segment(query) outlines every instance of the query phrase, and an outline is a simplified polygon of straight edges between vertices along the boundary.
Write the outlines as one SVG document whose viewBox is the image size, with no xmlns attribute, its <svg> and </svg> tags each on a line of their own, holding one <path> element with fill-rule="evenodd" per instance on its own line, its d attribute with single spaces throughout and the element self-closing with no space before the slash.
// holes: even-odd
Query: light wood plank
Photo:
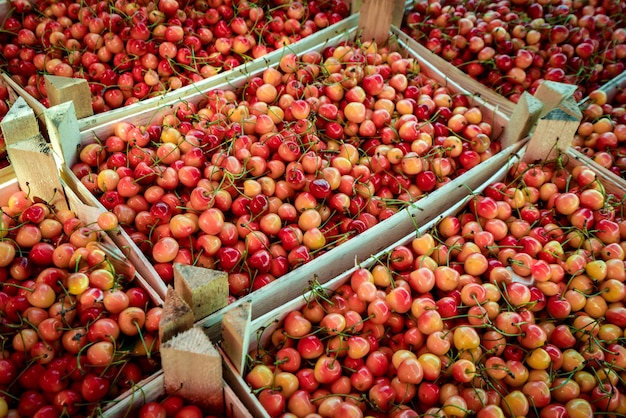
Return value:
<svg viewBox="0 0 626 418">
<path fill-rule="evenodd" d="M 55 152 L 60 158 L 62 163 L 69 161 L 75 161 L 78 157 L 78 150 L 75 145 L 80 139 L 80 132 L 78 125 L 74 104 L 70 101 L 52 107 L 44 111 L 44 118 L 50 142 Z"/>
<path fill-rule="evenodd" d="M 5 144 L 9 145 L 34 136 L 40 132 L 39 125 L 33 110 L 22 97 L 18 97 L 0 123 Z"/>
<path fill-rule="evenodd" d="M 163 308 L 162 315 L 159 324 L 159 341 L 163 343 L 168 341 L 175 336 L 193 327 L 194 321 L 193 311 L 190 307 L 171 286 L 168 286 Z"/>
<path fill-rule="evenodd" d="M 222 320 L 222 339 L 221 346 L 232 361 L 237 371 L 243 375 L 246 363 L 246 359 L 249 348 L 250 334 L 249 329 L 251 321 L 252 310 L 250 302 L 246 302 L 225 313 Z"/>
<path fill-rule="evenodd" d="M 222 415 L 224 410 L 224 402 L 222 372 L 222 358 L 209 339 L 201 329 L 194 327 L 176 336 L 162 344 L 160 348 L 165 390 L 169 394 L 177 394 L 205 409 L 211 414 Z"/>
<path fill-rule="evenodd" d="M 573 116 L 567 113 L 559 108 L 555 108 L 540 119 L 530 140 L 525 154 L 523 160 L 527 162 L 533 162 L 550 160 L 556 158 L 559 152 L 565 151 L 569 148 L 578 129 L 581 119 Z"/>
<path fill-rule="evenodd" d="M 90 88 L 86 79 L 55 76 L 45 74 L 44 79 L 50 106 L 54 106 L 67 102 L 73 102 L 76 116 L 79 119 L 93 115 L 93 112 Z"/>
<path fill-rule="evenodd" d="M 362 0 L 358 29 L 361 33 L 360 38 L 362 42 L 374 41 L 381 46 L 389 38 L 390 30 L 394 12 L 394 5 L 398 2 L 394 0 Z"/>
<path fill-rule="evenodd" d="M 502 142 L 503 149 L 510 146 L 528 136 L 538 120 L 543 107 L 543 103 L 527 92 L 523 92 L 518 102 L 515 106 L 509 124 L 507 128 L 506 135 Z"/>
<path fill-rule="evenodd" d="M 28 191 L 31 196 L 40 198 L 59 209 L 67 209 L 68 205 L 66 200 L 64 191 L 58 173 L 57 164 L 55 160 L 50 147 L 41 134 L 39 134 L 12 144 L 7 147 L 8 154 L 22 190 Z"/>
<path fill-rule="evenodd" d="M 550 81 L 543 81 L 537 88 L 533 96 L 538 100 L 543 103 L 543 109 L 540 114 L 540 117 L 543 117 L 553 109 L 560 106 L 567 99 L 572 98 L 578 86 Z M 572 107 L 566 106 L 561 109 L 572 116 L 576 116 L 575 111 L 574 114 L 570 113 Z"/>
<path fill-rule="evenodd" d="M 199 320 L 219 310 L 228 304 L 228 274 L 225 272 L 182 264 L 180 263 L 174 263 L 174 287 L 176 291 L 191 308 L 194 314 L 194 319 Z"/>
<path fill-rule="evenodd" d="M 251 418 L 253 417 L 250 413 L 245 407 L 243 403 L 230 387 L 229 385 L 224 385 L 225 418 Z"/>
<path fill-rule="evenodd" d="M 0 170 L 0 184 L 3 184 L 7 182 L 15 179 L 15 173 L 12 167 L 10 165 L 1 169 Z"/>
</svg>

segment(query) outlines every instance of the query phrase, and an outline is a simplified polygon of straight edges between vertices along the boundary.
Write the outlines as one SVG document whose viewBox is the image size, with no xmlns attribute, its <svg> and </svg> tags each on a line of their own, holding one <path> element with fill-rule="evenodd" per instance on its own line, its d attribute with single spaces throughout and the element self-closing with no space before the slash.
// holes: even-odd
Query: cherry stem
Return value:
<svg viewBox="0 0 626 418">
<path fill-rule="evenodd" d="M 151 357 L 152 351 L 152 347 L 148 348 L 148 347 L 143 336 L 143 334 L 140 326 L 139 325 L 138 321 L 134 320 L 133 319 L 133 323 L 138 330 L 138 334 L 144 348 L 145 349 L 147 358 L 150 359 Z"/>
</svg>

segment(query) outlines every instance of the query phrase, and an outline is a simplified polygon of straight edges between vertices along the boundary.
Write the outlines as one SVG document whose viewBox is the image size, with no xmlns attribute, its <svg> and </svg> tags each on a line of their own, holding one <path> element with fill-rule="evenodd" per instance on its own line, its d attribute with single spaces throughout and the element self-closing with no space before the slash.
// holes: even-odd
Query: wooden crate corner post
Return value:
<svg viewBox="0 0 626 418">
<path fill-rule="evenodd" d="M 222 349 L 228 356 L 241 376 L 243 374 L 246 363 L 246 359 L 249 349 L 251 317 L 252 311 L 250 302 L 243 302 L 242 304 L 224 313 L 222 319 L 222 341 L 221 345 Z"/>
<path fill-rule="evenodd" d="M 93 115 L 93 111 L 91 99 L 91 94 L 87 80 L 79 78 L 72 78 L 48 75 L 44 76 L 49 101 L 52 106 L 67 102 L 73 102 L 75 106 L 76 117 L 79 119 Z"/>
<path fill-rule="evenodd" d="M 401 22 L 403 12 L 405 7 L 405 1 L 401 0 L 361 0 L 358 28 L 361 34 L 360 38 L 362 42 L 375 41 L 378 45 L 382 45 L 389 37 L 392 23 L 398 25 L 398 18 Z"/>
<path fill-rule="evenodd" d="M 527 92 L 523 92 L 513 110 L 506 132 L 506 136 L 502 142 L 502 148 L 507 148 L 528 136 L 536 124 L 544 107 L 542 102 Z"/>
<path fill-rule="evenodd" d="M 557 107 L 561 107 L 563 111 L 576 118 L 577 114 L 574 109 L 573 114 L 570 106 L 561 106 L 571 98 L 573 101 L 573 96 L 578 86 L 550 81 L 543 81 L 537 88 L 533 96 L 543 104 L 543 108 L 540 113 L 540 117 L 543 117 L 553 109 Z"/>
<path fill-rule="evenodd" d="M 582 116 L 579 111 L 577 117 L 564 110 L 562 106 L 556 107 L 540 118 L 533 134 L 528 144 L 526 152 L 524 156 L 524 161 L 533 163 L 539 161 L 549 160 L 555 158 L 559 152 L 565 151 L 569 148 L 578 129 Z M 571 97 L 564 101 L 565 108 L 571 111 L 576 107 L 573 98 Z"/>
<path fill-rule="evenodd" d="M 199 327 L 192 327 L 162 344 L 160 350 L 162 367 L 164 375 L 164 386 L 167 393 L 178 395 L 207 410 L 208 414 L 222 415 L 224 410 L 224 399 L 222 373 L 222 357 L 207 335 Z"/>
<path fill-rule="evenodd" d="M 192 309 L 179 295 L 172 286 L 168 286 L 163 308 L 163 313 L 159 322 L 159 341 L 162 343 L 166 342 L 177 335 L 193 327 L 194 317 Z"/>
<path fill-rule="evenodd" d="M 222 308 L 228 304 L 228 296 L 229 292 L 228 281 L 228 274 L 225 272 L 194 266 L 177 263 L 174 266 L 174 287 L 176 291 L 181 297 L 191 308 L 194 314 L 194 320 L 200 320 Z"/>
<path fill-rule="evenodd" d="M 40 198 L 59 209 L 68 209 L 68 205 L 58 172 L 58 166 L 49 144 L 45 141 L 42 135 L 40 133 L 7 146 L 7 151 L 17 178 L 21 189 L 25 191 L 31 196 Z"/>
<path fill-rule="evenodd" d="M 79 143 L 80 133 L 74 103 L 69 101 L 50 107 L 44 111 L 44 118 L 50 142 L 55 153 L 59 156 L 63 163 L 67 163 L 78 160 L 76 155 L 78 151 L 75 144 Z"/>
<path fill-rule="evenodd" d="M 22 97 L 19 97 L 10 108 L 0 124 L 5 142 L 7 146 L 36 135 L 40 133 L 39 125 L 33 110 Z"/>
</svg>

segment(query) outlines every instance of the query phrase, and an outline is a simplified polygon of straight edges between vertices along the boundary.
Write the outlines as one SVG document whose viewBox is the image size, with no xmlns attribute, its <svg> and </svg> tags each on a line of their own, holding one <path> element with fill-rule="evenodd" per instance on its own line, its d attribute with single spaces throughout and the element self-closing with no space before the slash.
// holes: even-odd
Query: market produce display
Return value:
<svg viewBox="0 0 626 418">
<path fill-rule="evenodd" d="M 550 1 L 506 0 L 495 2 L 476 0 L 444 0 L 438 1 L 418 0 L 406 15 L 402 27 L 405 32 L 436 54 L 516 103 L 524 90 L 533 93 L 541 80 L 551 80 L 580 86 L 575 98 L 579 102 L 591 91 L 622 73 L 626 63 L 626 3 L 618 0 L 593 1 L 567 0 Z"/>
<path fill-rule="evenodd" d="M 572 146 L 601 166 L 610 170 L 621 178 L 626 178 L 626 149 L 624 145 L 626 138 L 626 96 L 623 90 L 619 89 L 612 101 L 608 100 L 606 92 L 600 91 L 591 92 L 587 101 L 582 104 L 584 118 L 573 141 Z"/>
<path fill-rule="evenodd" d="M 305 296 L 301 309 L 271 312 L 285 318 L 270 334 L 260 336 L 261 345 L 251 354 L 245 379 L 270 417 L 302 417 L 312 413 L 325 417 L 465 417 L 562 417 L 623 416 L 626 412 L 623 376 L 626 354 L 623 342 L 626 319 L 625 255 L 626 223 L 619 196 L 607 194 L 592 170 L 582 165 L 570 171 L 562 167 L 564 159 L 538 164 L 514 163 L 505 179 L 489 184 L 483 193 L 472 197 L 461 212 L 443 217 L 437 225 L 376 259 L 371 268 L 358 268 L 333 292 L 316 285 Z"/>
<path fill-rule="evenodd" d="M 364 2 L 345 0 L 0 0 L 0 122 L 4 118 L 13 169 L 1 171 L 0 201 L 0 417 L 301 418 L 518 417 L 557 418 L 626 417 L 626 216 L 622 205 L 626 194 L 626 2 L 622 0 L 380 0 Z M 55 93 L 86 79 L 95 116 L 82 117 L 81 100 L 49 109 L 54 94 L 44 75 L 54 75 Z M 61 187 L 65 190 L 52 204 L 34 196 Z M 0 134 L 0 169 L 9 164 Z M 18 94 L 25 95 L 25 103 L 10 109 Z"/>
<path fill-rule="evenodd" d="M 45 203 L 33 200 L 23 191 L 12 193 L 2 211 L 0 226 L 0 272 L 2 285 L 0 291 L 0 333 L 3 351 L 0 360 L 0 416 L 46 417 L 99 415 L 116 398 L 159 369 L 158 340 L 158 326 L 162 308 L 154 305 L 146 291 L 134 282 L 135 269 L 107 244 L 102 242 L 102 231 L 116 225 L 116 221 L 105 214 L 94 224 L 86 225 L 70 210 L 56 210 Z"/>
<path fill-rule="evenodd" d="M 128 105 L 145 98 L 154 97 L 209 77 L 302 39 L 348 16 L 349 8 L 343 0 L 328 0 L 301 2 L 268 1 L 258 6 L 256 1 L 236 0 L 183 1 L 169 0 L 131 2 L 127 0 L 74 2 L 69 0 L 34 2 L 27 0 L 13 0 L 11 13 L 3 20 L 0 35 L 0 57 L 3 68 L 32 96 L 49 106 L 43 74 L 87 79 L 91 90 L 93 112 L 98 113 Z"/>
<path fill-rule="evenodd" d="M 474 103 L 472 96 L 456 92 L 421 73 L 416 60 L 371 43 L 344 44 L 301 54 L 285 53 L 278 66 L 268 68 L 236 91 L 219 89 L 206 92 L 206 104 L 181 103 L 159 123 L 142 126 L 120 121 L 110 136 L 83 147 L 72 171 L 106 208 L 115 214 L 167 284 L 171 281 L 174 261 L 228 271 L 231 296 L 236 298 L 253 291 L 380 222 L 498 152 L 500 145 L 489 120 L 494 116 Z"/>
</svg>

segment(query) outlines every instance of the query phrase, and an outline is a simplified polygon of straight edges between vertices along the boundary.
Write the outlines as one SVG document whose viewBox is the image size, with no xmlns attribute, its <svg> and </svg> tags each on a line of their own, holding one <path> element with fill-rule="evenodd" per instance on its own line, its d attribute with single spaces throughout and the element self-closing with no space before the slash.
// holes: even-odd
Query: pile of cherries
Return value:
<svg viewBox="0 0 626 418">
<path fill-rule="evenodd" d="M 516 103 L 521 93 L 527 91 L 532 94 L 543 79 L 577 85 L 578 89 L 575 98 L 579 101 L 594 89 L 616 77 L 624 71 L 626 62 L 626 2 L 619 0 L 503 0 L 494 2 L 482 0 L 418 0 L 406 15 L 402 27 L 405 32 L 436 54 L 451 62 L 469 75 Z"/>
<path fill-rule="evenodd" d="M 167 395 L 156 401 L 148 402 L 141 407 L 138 412 L 138 418 L 214 418 L 221 417 L 221 414 L 216 414 L 216 411 L 212 411 L 212 415 L 206 415 L 199 407 L 176 395 Z"/>
<path fill-rule="evenodd" d="M 45 106 L 49 105 L 44 78 L 44 74 L 87 79 L 91 90 L 93 111 L 98 113 L 128 105 L 146 98 L 157 96 L 232 68 L 304 38 L 348 16 L 350 6 L 343 0 L 311 0 L 306 2 L 275 0 L 259 3 L 253 0 L 160 0 L 156 1 L 92 0 L 78 2 L 71 0 L 32 2 L 28 0 L 11 0 L 13 8 L 0 29 L 0 57 L 5 70 L 32 96 L 41 101 Z"/>
<path fill-rule="evenodd" d="M 582 105 L 583 118 L 573 142 L 572 146 L 585 155 L 622 178 L 626 178 L 626 93 L 619 87 L 613 96 L 613 101 L 607 100 L 607 93 L 602 90 L 592 91 Z"/>
<path fill-rule="evenodd" d="M 166 283 L 173 278 L 172 264 L 178 262 L 228 271 L 231 297 L 239 297 L 259 288 L 382 221 L 498 152 L 501 144 L 494 137 L 490 110 L 481 108 L 467 93 L 457 93 L 420 72 L 418 61 L 370 43 L 356 45 L 345 43 L 299 56 L 287 52 L 278 64 L 253 77 L 239 90 L 211 90 L 202 104 L 181 103 L 161 121 L 138 127 L 129 122 L 118 122 L 109 136 L 84 146 L 71 170 L 107 209 L 112 211 Z"/>
<path fill-rule="evenodd" d="M 380 257 L 371 268 L 358 267 L 334 292 L 315 284 L 301 308 L 284 313 L 284 319 L 259 338 L 260 346 L 251 353 L 246 380 L 270 416 L 287 418 L 308 416 L 337 417 L 542 417 L 564 417 L 623 416 L 626 412 L 626 347 L 624 343 L 626 327 L 626 220 L 620 198 L 606 193 L 592 170 L 582 165 L 568 172 L 559 160 L 538 165 L 514 164 L 504 180 L 491 183 L 482 194 L 472 196 L 463 211 L 443 217 L 435 227 Z"/>
<path fill-rule="evenodd" d="M 154 306 L 146 291 L 134 283 L 134 270 L 109 245 L 101 242 L 103 231 L 116 227 L 117 219 L 105 213 L 95 224 L 85 224 L 68 209 L 58 210 L 20 191 L 9 196 L 7 205 L 2 207 L 0 223 L 0 337 L 3 346 L 0 355 L 0 416 L 49 417 L 99 415 L 111 401 L 129 389 L 137 390 L 136 384 L 159 368 L 158 329 L 162 308 Z"/>
</svg>

